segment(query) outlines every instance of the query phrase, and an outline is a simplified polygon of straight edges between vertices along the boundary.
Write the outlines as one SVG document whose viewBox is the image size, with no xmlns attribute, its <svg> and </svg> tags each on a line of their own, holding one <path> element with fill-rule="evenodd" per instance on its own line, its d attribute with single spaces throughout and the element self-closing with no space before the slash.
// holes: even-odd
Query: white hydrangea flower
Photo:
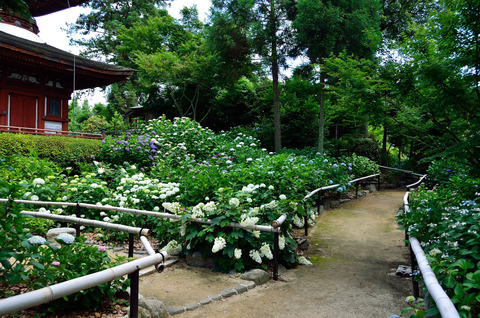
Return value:
<svg viewBox="0 0 480 318">
<path fill-rule="evenodd" d="M 207 203 L 203 206 L 203 210 L 207 212 L 212 212 L 216 209 L 216 205 L 214 201 L 211 201 Z"/>
<path fill-rule="evenodd" d="M 283 236 L 279 236 L 279 249 L 282 250 L 285 248 L 285 237 Z"/>
<path fill-rule="evenodd" d="M 257 217 L 251 217 L 245 214 L 242 214 L 241 219 L 242 219 L 240 223 L 243 226 L 252 226 L 256 224 L 259 220 L 259 218 Z"/>
<path fill-rule="evenodd" d="M 98 174 L 103 174 L 105 171 L 105 169 L 101 168 L 100 168 L 97 170 Z"/>
<path fill-rule="evenodd" d="M 240 203 L 239 199 L 237 198 L 232 198 L 229 200 L 229 204 L 233 206 L 238 207 Z"/>
<path fill-rule="evenodd" d="M 214 246 L 212 248 L 212 252 L 215 253 L 225 248 L 226 246 L 226 242 L 224 238 L 222 237 L 217 237 L 216 239 L 215 237 Z"/>
<path fill-rule="evenodd" d="M 184 209 L 180 204 L 179 202 L 165 202 L 161 204 L 163 205 L 162 206 L 169 211 L 175 214 L 179 214 L 179 213 L 184 211 Z"/>
<path fill-rule="evenodd" d="M 205 204 L 201 203 L 193 207 L 192 212 L 192 217 L 195 218 L 203 218 L 204 216 L 204 212 L 203 214 L 202 208 L 204 205 Z"/>
<path fill-rule="evenodd" d="M 50 213 L 50 210 L 47 210 L 43 207 L 41 207 L 38 211 L 38 212 L 45 213 Z"/>
<path fill-rule="evenodd" d="M 312 263 L 303 256 L 299 256 L 301 257 L 298 257 L 298 264 L 305 265 L 312 265 Z"/>
<path fill-rule="evenodd" d="M 253 230 L 253 235 L 254 233 L 255 238 L 260 238 L 260 236 L 261 232 L 257 230 Z"/>
<path fill-rule="evenodd" d="M 249 253 L 249 256 L 256 262 L 260 264 L 262 263 L 262 261 L 259 251 L 255 250 L 251 250 Z"/>
<path fill-rule="evenodd" d="M 73 235 L 66 233 L 61 233 L 57 236 L 57 240 L 61 240 L 67 244 L 71 244 L 75 241 L 75 237 Z"/>
<path fill-rule="evenodd" d="M 293 224 L 299 228 L 303 228 L 304 226 L 304 221 L 303 219 L 298 217 L 298 215 L 294 215 L 292 219 Z"/>
<path fill-rule="evenodd" d="M 270 260 L 271 260 L 273 259 L 273 255 L 269 245 L 267 243 L 263 243 L 261 248 L 260 249 L 260 255 L 261 257 L 265 257 Z"/>
<path fill-rule="evenodd" d="M 437 248 L 435 248 L 431 250 L 430 249 L 429 254 L 433 257 L 434 257 L 439 254 L 442 254 L 441 250 Z"/>
<path fill-rule="evenodd" d="M 281 200 L 286 200 L 287 199 L 286 195 L 282 194 L 279 196 L 280 201 Z"/>
<path fill-rule="evenodd" d="M 269 185 L 268 188 L 270 190 L 274 190 L 274 187 L 271 185 Z"/>
<path fill-rule="evenodd" d="M 45 183 L 44 179 L 40 178 L 35 178 L 32 183 L 33 183 L 34 186 L 38 186 L 46 184 Z"/>
<path fill-rule="evenodd" d="M 37 195 L 33 195 L 30 197 L 31 201 L 39 201 L 39 197 Z"/>
<path fill-rule="evenodd" d="M 181 247 L 177 241 L 175 240 L 171 240 L 166 246 L 161 249 L 161 251 L 164 251 L 170 254 L 171 252 L 179 250 Z"/>
<path fill-rule="evenodd" d="M 38 235 L 34 236 L 33 236 L 28 239 L 28 242 L 33 245 L 43 245 L 46 241 L 46 239 L 40 236 L 36 236 Z"/>
<path fill-rule="evenodd" d="M 234 255 L 236 259 L 240 259 L 242 255 L 242 250 L 238 248 L 237 247 L 234 251 Z"/>
</svg>

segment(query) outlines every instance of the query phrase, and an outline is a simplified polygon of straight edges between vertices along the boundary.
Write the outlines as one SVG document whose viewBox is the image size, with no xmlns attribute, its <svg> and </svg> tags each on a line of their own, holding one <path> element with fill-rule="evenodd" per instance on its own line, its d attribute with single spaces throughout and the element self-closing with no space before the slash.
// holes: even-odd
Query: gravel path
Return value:
<svg viewBox="0 0 480 318">
<path fill-rule="evenodd" d="M 387 318 L 393 315 L 398 315 L 405 306 L 404 298 L 411 294 L 411 284 L 409 279 L 394 276 L 398 265 L 408 265 L 408 251 L 403 242 L 403 231 L 397 230 L 395 215 L 402 202 L 404 191 L 383 190 L 343 204 L 335 209 L 326 211 L 317 220 L 318 224 L 309 232 L 310 247 L 306 256 L 312 261 L 313 266 L 301 266 L 282 275 L 278 282 L 273 281 L 255 288 L 245 293 L 210 303 L 193 310 L 174 316 L 179 318 L 210 317 L 309 317 L 332 318 L 344 317 L 367 318 Z M 233 288 L 238 282 L 238 278 L 202 270 L 185 270 L 181 268 L 173 268 L 161 274 L 143 277 L 139 292 L 146 296 L 157 296 L 167 307 L 194 303 L 204 299 L 207 294 L 217 294 L 226 288 Z M 203 280 L 206 284 L 195 284 L 195 280 Z"/>
</svg>

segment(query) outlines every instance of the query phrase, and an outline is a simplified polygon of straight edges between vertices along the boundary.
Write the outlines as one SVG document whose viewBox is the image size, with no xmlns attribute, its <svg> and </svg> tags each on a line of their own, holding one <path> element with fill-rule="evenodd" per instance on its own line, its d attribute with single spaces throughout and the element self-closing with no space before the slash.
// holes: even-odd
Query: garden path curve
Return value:
<svg viewBox="0 0 480 318">
<path fill-rule="evenodd" d="M 301 266 L 282 275 L 280 280 L 256 287 L 245 293 L 211 303 L 175 316 L 179 318 L 208 317 L 309 317 L 332 318 L 344 317 L 367 318 L 387 318 L 393 315 L 398 315 L 405 306 L 405 297 L 411 294 L 411 284 L 409 279 L 395 276 L 398 265 L 408 265 L 408 251 L 403 242 L 403 231 L 398 230 L 395 221 L 395 215 L 402 202 L 404 191 L 383 190 L 343 204 L 337 208 L 326 211 L 317 220 L 317 225 L 311 229 L 309 237 L 310 247 L 306 255 L 312 262 L 314 266 Z M 234 286 L 237 281 L 232 277 L 222 277 L 201 269 L 192 271 L 179 268 L 158 275 L 146 276 L 140 287 L 140 293 L 155 296 L 164 302 L 167 307 L 195 302 Z"/>
</svg>

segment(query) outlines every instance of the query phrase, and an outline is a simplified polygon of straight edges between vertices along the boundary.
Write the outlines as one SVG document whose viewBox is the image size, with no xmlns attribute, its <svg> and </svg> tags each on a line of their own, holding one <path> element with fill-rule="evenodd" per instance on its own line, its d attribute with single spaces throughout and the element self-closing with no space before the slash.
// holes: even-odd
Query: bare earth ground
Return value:
<svg viewBox="0 0 480 318">
<path fill-rule="evenodd" d="M 306 256 L 314 266 L 300 266 L 283 274 L 278 282 L 271 281 L 242 294 L 208 304 L 175 316 L 181 318 L 206 317 L 306 317 L 334 318 L 341 317 L 369 318 L 376 317 L 387 318 L 394 314 L 398 315 L 405 306 L 405 297 L 411 294 L 411 284 L 409 279 L 394 276 L 398 265 L 408 265 L 408 251 L 403 242 L 403 232 L 397 229 L 394 216 L 402 203 L 403 191 L 383 190 L 349 202 L 333 210 L 328 210 L 317 219 L 318 224 L 311 230 L 308 238 L 311 244 Z M 157 296 L 167 307 L 174 306 L 179 307 L 200 301 L 214 294 L 218 294 L 225 289 L 234 287 L 241 281 L 233 275 L 213 273 L 209 270 L 180 266 L 175 266 L 160 274 L 152 274 L 141 278 L 140 293 L 145 296 Z"/>
</svg>

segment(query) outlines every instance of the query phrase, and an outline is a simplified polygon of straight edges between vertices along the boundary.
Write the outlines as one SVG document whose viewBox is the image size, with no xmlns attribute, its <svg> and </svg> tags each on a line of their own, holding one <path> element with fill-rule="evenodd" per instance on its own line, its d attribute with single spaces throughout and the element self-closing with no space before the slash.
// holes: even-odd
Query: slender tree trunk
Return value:
<svg viewBox="0 0 480 318">
<path fill-rule="evenodd" d="M 275 25 L 276 23 L 277 17 L 275 13 L 275 0 L 270 0 L 270 32 L 272 48 L 271 65 L 272 74 L 273 90 L 273 101 L 274 123 L 274 142 L 275 152 L 279 152 L 282 148 L 281 133 L 281 123 L 280 108 L 279 85 L 278 79 L 279 75 L 279 71 L 277 51 L 277 42 L 276 29 Z"/>
<path fill-rule="evenodd" d="M 366 138 L 370 137 L 369 136 L 369 123 L 367 119 L 364 123 L 363 128 L 363 136 Z"/>
<path fill-rule="evenodd" d="M 325 72 L 321 70 L 320 75 L 320 104 L 319 121 L 318 142 L 317 148 L 318 152 L 323 153 L 324 151 L 324 141 L 325 119 L 325 86 L 326 74 Z"/>
<path fill-rule="evenodd" d="M 384 126 L 383 138 L 382 143 L 382 152 L 383 164 L 387 164 L 387 160 L 388 156 L 387 151 L 387 143 L 388 131 L 387 127 Z"/>
</svg>

